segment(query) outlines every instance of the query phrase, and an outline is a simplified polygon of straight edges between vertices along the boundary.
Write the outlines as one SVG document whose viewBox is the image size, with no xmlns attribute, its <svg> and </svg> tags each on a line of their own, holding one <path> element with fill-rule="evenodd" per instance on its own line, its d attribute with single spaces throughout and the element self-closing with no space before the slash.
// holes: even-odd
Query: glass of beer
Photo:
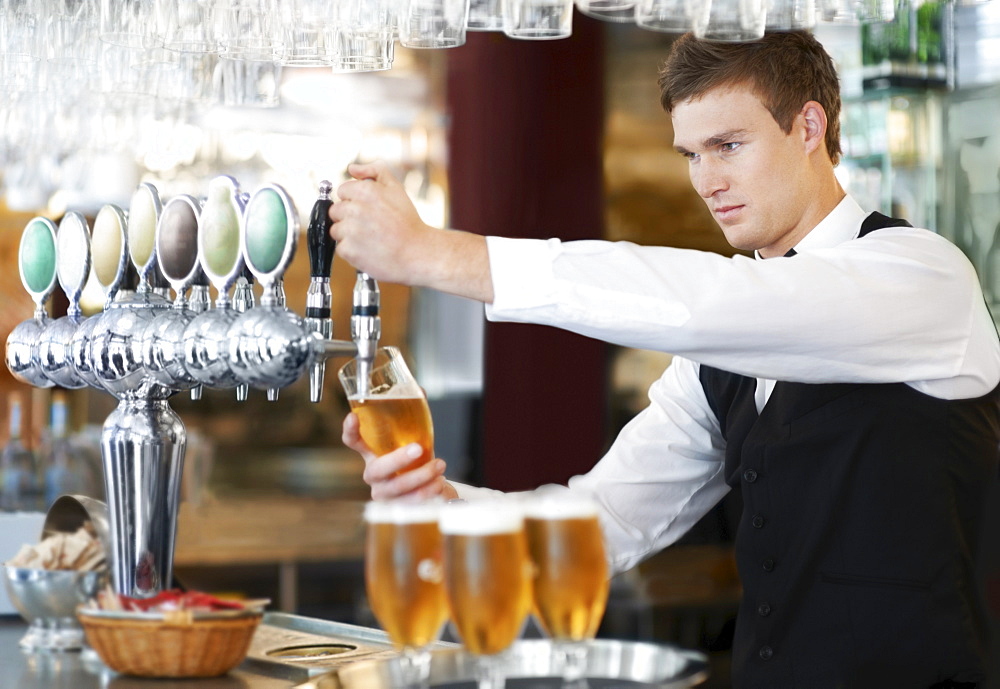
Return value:
<svg viewBox="0 0 1000 689">
<path fill-rule="evenodd" d="M 442 509 L 439 523 L 444 540 L 444 572 L 445 590 L 452 621 L 466 649 L 477 657 L 476 672 L 479 689 L 502 689 L 504 682 L 501 653 L 520 635 L 531 605 L 531 568 L 520 509 L 513 500 L 503 499 L 446 504 Z"/>
<path fill-rule="evenodd" d="M 588 685 L 585 678 L 587 641 L 594 638 L 604 613 L 609 589 L 609 573 L 598 516 L 598 505 L 591 497 L 559 492 L 535 495 L 526 499 L 523 506 L 527 541 L 533 568 L 534 611 L 542 627 L 553 640 L 563 663 L 563 677 L 565 685 L 582 689 Z"/>
<path fill-rule="evenodd" d="M 401 656 L 404 683 L 407 689 L 426 687 L 430 668 L 429 645 L 436 641 L 447 618 L 447 605 L 444 591 L 442 565 L 442 537 L 438 523 L 441 500 L 417 502 L 393 500 L 366 503 L 364 514 L 366 525 L 365 580 L 367 596 L 372 610 Z"/>
<path fill-rule="evenodd" d="M 357 414 L 360 424 L 360 435 L 373 452 L 380 456 L 414 442 L 419 444 L 423 450 L 422 454 L 401 471 L 406 471 L 419 467 L 433 459 L 433 429 L 430 411 L 425 394 L 410 371 L 400 351 L 392 346 L 377 349 L 366 395 L 359 384 L 357 359 L 351 360 L 340 369 L 338 374 L 352 411 Z"/>
</svg>

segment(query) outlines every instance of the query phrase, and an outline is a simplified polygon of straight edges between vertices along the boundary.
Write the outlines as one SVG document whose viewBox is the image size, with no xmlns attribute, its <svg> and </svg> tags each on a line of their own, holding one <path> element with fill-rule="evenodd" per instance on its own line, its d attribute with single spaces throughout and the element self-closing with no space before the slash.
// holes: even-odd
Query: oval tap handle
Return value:
<svg viewBox="0 0 1000 689">
<path fill-rule="evenodd" d="M 156 252 L 156 232 L 162 206 L 157 188 L 152 184 L 147 182 L 139 185 L 132 196 L 127 217 L 127 230 L 129 254 L 132 264 L 137 272 L 139 280 L 138 290 L 144 292 L 153 287 L 152 281 L 154 277 L 151 273 L 155 271 L 157 265 Z"/>
<path fill-rule="evenodd" d="M 92 256 L 94 273 L 106 297 L 106 306 L 112 302 L 120 289 L 129 289 L 131 283 L 138 281 L 134 271 L 132 280 L 126 280 L 127 265 L 130 265 L 127 238 L 127 221 L 124 211 L 116 205 L 106 204 L 99 210 L 92 229 Z"/>
<path fill-rule="evenodd" d="M 76 317 L 81 315 L 79 301 L 91 271 L 91 242 L 90 229 L 86 219 L 80 212 L 71 211 L 66 213 L 60 223 L 57 238 L 57 272 L 59 283 L 68 299 L 67 315 Z"/>
<path fill-rule="evenodd" d="M 56 285 L 57 277 L 57 230 L 53 222 L 47 218 L 37 217 L 28 222 L 22 234 L 19 246 L 18 263 L 22 285 L 35 303 L 35 316 L 40 317 L 45 316 L 45 303 Z"/>
<path fill-rule="evenodd" d="M 229 176 L 223 175 L 213 179 L 209 185 L 209 192 L 199 214 L 198 237 L 198 258 L 203 270 L 217 291 L 216 305 L 222 309 L 230 306 L 229 291 L 244 267 L 241 245 L 243 233 L 243 209 L 239 187 L 235 179 Z"/>
</svg>

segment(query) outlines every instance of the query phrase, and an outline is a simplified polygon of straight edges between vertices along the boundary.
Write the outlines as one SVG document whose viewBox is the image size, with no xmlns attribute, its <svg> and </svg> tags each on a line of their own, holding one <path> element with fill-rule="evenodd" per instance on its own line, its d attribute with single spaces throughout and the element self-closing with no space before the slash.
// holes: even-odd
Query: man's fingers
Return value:
<svg viewBox="0 0 1000 689">
<path fill-rule="evenodd" d="M 362 455 L 367 466 L 376 457 L 361 437 L 359 429 L 360 426 L 358 416 L 352 412 L 345 416 L 342 428 L 342 441 L 346 446 Z"/>
<path fill-rule="evenodd" d="M 401 449 L 380 458 L 366 469 L 364 478 L 372 487 L 372 499 L 389 499 L 407 495 L 427 497 L 440 494 L 443 489 L 442 478 L 446 463 L 438 458 L 422 466 L 395 476 L 391 475 L 405 466 L 405 463 L 387 476 L 382 475 L 390 463 L 383 461 L 402 453 Z M 373 474 L 384 477 L 378 480 L 368 480 Z"/>
</svg>

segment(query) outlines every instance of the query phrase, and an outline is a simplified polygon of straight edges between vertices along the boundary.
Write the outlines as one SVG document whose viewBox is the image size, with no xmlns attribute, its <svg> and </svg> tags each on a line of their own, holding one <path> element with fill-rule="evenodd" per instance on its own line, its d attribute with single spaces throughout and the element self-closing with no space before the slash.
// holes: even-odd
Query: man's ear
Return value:
<svg viewBox="0 0 1000 689">
<path fill-rule="evenodd" d="M 824 144 L 827 127 L 827 118 L 824 107 L 816 101 L 808 101 L 803 106 L 799 114 L 803 123 L 803 142 L 806 147 L 806 152 L 811 153 Z"/>
</svg>

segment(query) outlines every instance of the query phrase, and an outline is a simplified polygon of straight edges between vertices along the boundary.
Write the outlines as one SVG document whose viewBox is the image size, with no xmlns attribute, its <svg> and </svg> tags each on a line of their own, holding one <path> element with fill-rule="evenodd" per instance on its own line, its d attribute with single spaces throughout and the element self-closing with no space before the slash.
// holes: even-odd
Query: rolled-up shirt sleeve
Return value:
<svg viewBox="0 0 1000 689">
<path fill-rule="evenodd" d="M 905 382 L 932 395 L 945 398 L 974 397 L 990 391 L 1000 379 L 1000 352 L 996 345 L 996 333 L 971 264 L 952 243 L 929 231 L 911 228 L 885 228 L 863 238 L 805 252 L 788 259 L 755 260 L 744 256 L 727 257 L 703 251 L 634 245 L 627 242 L 487 239 L 495 298 L 485 311 L 490 320 L 547 324 L 624 346 L 662 351 L 751 377 L 810 383 L 841 382 Z"/>
</svg>

